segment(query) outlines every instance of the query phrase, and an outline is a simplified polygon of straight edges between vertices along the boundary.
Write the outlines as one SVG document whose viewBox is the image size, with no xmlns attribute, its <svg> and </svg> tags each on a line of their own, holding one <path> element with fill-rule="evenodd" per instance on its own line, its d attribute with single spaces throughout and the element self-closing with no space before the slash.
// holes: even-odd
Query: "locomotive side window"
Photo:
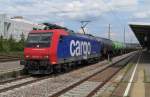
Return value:
<svg viewBox="0 0 150 97">
<path fill-rule="evenodd" d="M 59 41 L 62 42 L 63 40 L 63 36 L 60 36 L 60 37 Z"/>
<path fill-rule="evenodd" d="M 38 44 L 39 46 L 38 47 L 49 47 L 51 42 L 52 33 L 30 33 L 28 37 L 26 46 L 29 47 L 36 47 Z"/>
</svg>

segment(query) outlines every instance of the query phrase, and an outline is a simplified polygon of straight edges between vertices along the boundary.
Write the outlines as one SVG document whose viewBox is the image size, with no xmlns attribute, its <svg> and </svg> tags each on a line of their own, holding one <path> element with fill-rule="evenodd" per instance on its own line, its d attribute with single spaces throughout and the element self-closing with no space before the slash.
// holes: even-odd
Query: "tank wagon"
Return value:
<svg viewBox="0 0 150 97">
<path fill-rule="evenodd" d="M 51 74 L 49 73 L 56 71 L 64 69 L 62 68 L 67 68 L 71 66 L 73 65 L 71 64 L 78 65 L 75 63 L 87 63 L 93 61 L 97 61 L 101 58 L 106 58 L 109 56 L 110 52 L 114 56 L 133 50 L 133 49 L 132 45 L 127 44 L 123 44 L 123 43 L 99 37 L 97 37 L 87 34 L 74 33 L 73 31 L 61 26 L 46 23 L 43 24 L 46 25 L 44 29 L 35 29 L 30 32 L 29 33 L 24 50 L 24 60 L 21 60 L 19 64 L 24 65 L 24 69 L 28 72 L 32 74 Z"/>
</svg>

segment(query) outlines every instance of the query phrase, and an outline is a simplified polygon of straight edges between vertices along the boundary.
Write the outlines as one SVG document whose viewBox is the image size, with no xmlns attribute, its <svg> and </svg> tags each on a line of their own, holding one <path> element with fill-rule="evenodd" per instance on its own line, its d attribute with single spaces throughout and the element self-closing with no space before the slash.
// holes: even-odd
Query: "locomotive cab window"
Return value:
<svg viewBox="0 0 150 97">
<path fill-rule="evenodd" d="M 38 46 L 39 47 L 49 47 L 51 43 L 51 41 L 52 33 L 30 33 L 27 40 L 26 46 L 29 47 L 36 47 L 37 44 Z"/>
</svg>

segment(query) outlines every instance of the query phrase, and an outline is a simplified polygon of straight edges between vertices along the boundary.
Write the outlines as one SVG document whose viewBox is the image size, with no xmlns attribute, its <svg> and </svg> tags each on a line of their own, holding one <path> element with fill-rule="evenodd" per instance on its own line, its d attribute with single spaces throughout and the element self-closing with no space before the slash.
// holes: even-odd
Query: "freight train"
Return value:
<svg viewBox="0 0 150 97">
<path fill-rule="evenodd" d="M 103 57 L 107 57 L 110 53 L 108 52 L 112 52 L 112 55 L 117 55 L 122 54 L 126 52 L 128 52 L 134 49 L 125 44 L 107 39 L 93 36 L 88 34 L 82 34 L 73 32 L 73 31 L 63 27 L 57 25 L 53 25 L 48 23 L 44 23 L 45 26 L 44 29 L 35 29 L 30 32 L 28 36 L 24 50 L 24 60 L 21 60 L 20 65 L 24 65 L 24 69 L 27 70 L 28 73 L 33 74 L 49 74 L 52 72 L 60 70 L 64 68 L 68 68 L 73 65 L 76 65 L 80 63 L 92 61 L 97 61 L 101 58 Z"/>
</svg>

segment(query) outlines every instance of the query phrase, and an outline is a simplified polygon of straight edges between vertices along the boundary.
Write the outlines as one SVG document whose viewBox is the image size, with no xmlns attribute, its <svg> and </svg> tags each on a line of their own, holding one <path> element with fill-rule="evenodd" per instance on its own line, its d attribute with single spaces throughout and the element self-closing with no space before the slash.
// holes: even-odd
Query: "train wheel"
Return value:
<svg viewBox="0 0 150 97">
<path fill-rule="evenodd" d="M 22 71 L 23 74 L 28 74 L 28 69 L 24 67 Z"/>
<path fill-rule="evenodd" d="M 67 64 L 61 64 L 61 72 L 65 72 L 69 69 L 68 68 Z"/>
<path fill-rule="evenodd" d="M 53 73 L 54 71 L 54 70 L 53 66 L 48 66 L 48 71 L 49 73 Z"/>
<path fill-rule="evenodd" d="M 54 73 L 61 73 L 61 65 L 60 64 L 57 64 L 53 67 Z"/>
</svg>

